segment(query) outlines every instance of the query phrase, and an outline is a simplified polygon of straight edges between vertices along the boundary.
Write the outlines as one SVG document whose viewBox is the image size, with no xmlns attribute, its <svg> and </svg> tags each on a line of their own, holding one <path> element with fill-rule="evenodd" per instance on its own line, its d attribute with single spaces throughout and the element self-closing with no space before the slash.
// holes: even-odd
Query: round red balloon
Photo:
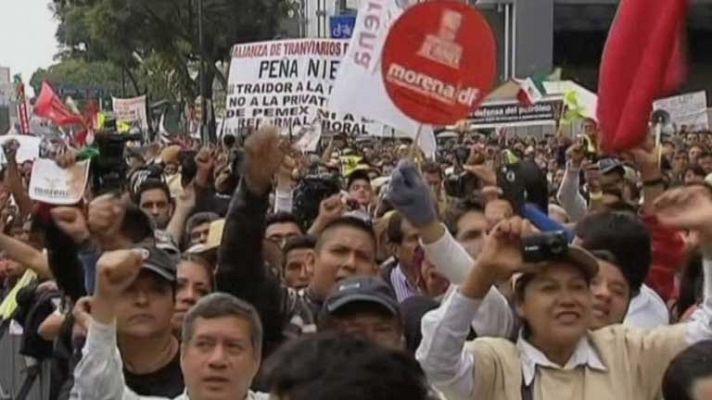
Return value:
<svg viewBox="0 0 712 400">
<path fill-rule="evenodd" d="M 492 87 L 496 71 L 496 47 L 493 33 L 483 16 L 475 9 L 461 2 L 453 0 L 438 0 L 421 3 L 413 6 L 404 12 L 391 28 L 384 47 L 382 58 L 382 73 L 386 89 L 393 102 L 403 113 L 420 122 L 436 125 L 452 124 L 466 117 L 477 108 Z"/>
</svg>

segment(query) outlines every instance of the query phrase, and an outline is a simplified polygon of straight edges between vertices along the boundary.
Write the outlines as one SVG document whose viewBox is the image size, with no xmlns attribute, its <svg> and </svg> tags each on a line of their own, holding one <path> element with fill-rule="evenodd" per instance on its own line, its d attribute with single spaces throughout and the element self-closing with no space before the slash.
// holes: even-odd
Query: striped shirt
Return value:
<svg viewBox="0 0 712 400">
<path fill-rule="evenodd" d="M 391 284 L 394 289 L 396 296 L 398 302 L 400 303 L 404 301 L 410 297 L 419 295 L 418 288 L 409 282 L 407 278 L 403 272 L 399 263 L 392 271 L 390 277 Z"/>
</svg>

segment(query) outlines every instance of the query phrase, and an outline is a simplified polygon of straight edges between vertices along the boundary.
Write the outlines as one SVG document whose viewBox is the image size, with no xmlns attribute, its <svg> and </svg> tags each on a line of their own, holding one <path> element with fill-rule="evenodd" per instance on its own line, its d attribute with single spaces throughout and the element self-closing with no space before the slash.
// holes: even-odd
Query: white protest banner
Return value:
<svg viewBox="0 0 712 400">
<path fill-rule="evenodd" d="M 404 12 L 395 0 L 364 0 L 358 14 L 349 46 L 336 78 L 336 82 L 329 98 L 329 107 L 336 112 L 350 112 L 366 116 L 396 129 L 412 138 L 416 136 L 420 124 L 399 110 L 387 94 L 381 73 L 381 53 L 391 25 Z M 430 157 L 435 154 L 435 139 L 431 126 L 422 126 L 421 136 L 428 136 L 425 140 L 421 139 L 420 142 L 429 144 L 421 149 Z"/>
<path fill-rule="evenodd" d="M 670 116 L 670 122 L 676 127 L 676 131 L 684 130 L 688 132 L 709 129 L 709 120 L 707 112 L 707 97 L 705 91 L 700 91 L 667 98 L 658 100 L 653 103 L 653 110 L 664 110 L 668 112 Z"/>
<path fill-rule="evenodd" d="M 20 145 L 16 154 L 16 162 L 21 163 L 27 161 L 34 161 L 39 155 L 39 150 L 41 141 L 40 137 L 28 135 L 5 135 L 0 137 L 0 145 L 4 145 L 7 141 L 16 140 Z M 6 163 L 4 152 L 0 151 L 0 163 Z"/>
<path fill-rule="evenodd" d="M 320 121 L 315 121 L 315 123 L 311 125 L 302 126 L 302 135 L 300 139 L 295 143 L 294 147 L 300 151 L 306 153 L 315 152 L 317 148 L 320 139 L 322 135 L 322 126 Z"/>
<path fill-rule="evenodd" d="M 340 114 L 327 109 L 327 99 L 348 44 L 348 40 L 332 39 L 295 39 L 234 45 L 232 52 L 232 59 L 229 72 L 225 121 L 222 134 L 238 135 L 263 123 L 271 123 L 295 132 L 299 127 L 310 125 L 316 120 L 320 120 L 324 131 L 346 133 L 352 135 L 365 134 L 374 129 L 381 129 L 380 125 L 363 120 L 360 116 L 346 113 Z"/>
<path fill-rule="evenodd" d="M 66 169 L 59 167 L 52 159 L 37 158 L 34 163 L 28 192 L 31 199 L 33 200 L 55 205 L 70 205 L 75 204 L 81 200 L 87 183 L 89 171 L 90 161 L 88 160 L 81 161 Z"/>
<path fill-rule="evenodd" d="M 116 119 L 117 125 L 121 124 L 125 124 L 129 126 L 136 126 L 147 132 L 149 128 L 146 106 L 146 95 L 137 97 L 124 99 L 112 97 L 113 107 L 113 111 Z"/>
</svg>

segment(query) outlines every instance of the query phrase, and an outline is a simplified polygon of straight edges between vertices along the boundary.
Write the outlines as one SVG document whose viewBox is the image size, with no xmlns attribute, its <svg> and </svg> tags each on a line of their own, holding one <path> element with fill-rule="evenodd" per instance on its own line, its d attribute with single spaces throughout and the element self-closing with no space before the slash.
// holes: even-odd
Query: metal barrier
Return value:
<svg viewBox="0 0 712 400">
<path fill-rule="evenodd" d="M 28 360 L 19 354 L 21 337 L 7 332 L 3 335 L 0 335 L 0 400 L 15 400 L 20 395 L 28 373 L 28 367 L 32 367 L 32 360 Z M 50 366 L 48 360 L 37 366 L 38 374 L 36 378 L 27 388 L 27 394 L 24 400 L 45 400 L 49 399 L 50 378 Z"/>
</svg>

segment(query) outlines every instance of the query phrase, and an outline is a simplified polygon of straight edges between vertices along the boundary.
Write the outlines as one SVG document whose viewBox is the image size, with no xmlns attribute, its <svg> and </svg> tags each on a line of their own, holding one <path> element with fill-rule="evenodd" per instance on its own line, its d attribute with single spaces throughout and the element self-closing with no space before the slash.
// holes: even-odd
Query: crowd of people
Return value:
<svg viewBox="0 0 712 400">
<path fill-rule="evenodd" d="M 32 176 L 32 162 L 16 162 L 17 142 L 6 141 L 1 198 L 0 328 L 7 331 L 11 323 L 22 327 L 22 354 L 51 364 L 50 399 L 316 399 L 449 399 L 621 399 L 712 400 L 712 133 L 698 132 L 665 136 L 622 154 L 603 154 L 598 147 L 596 122 L 588 120 L 580 136 L 523 137 L 465 132 L 439 147 L 436 159 L 426 159 L 406 141 L 400 139 L 325 137 L 317 154 L 300 153 L 274 126 L 263 126 L 243 140 L 227 135 L 217 145 L 182 139 L 166 144 L 126 145 L 119 160 L 111 160 L 119 179 L 103 179 L 108 152 L 98 151 L 83 200 L 77 205 L 50 205 L 30 200 L 27 189 Z M 52 156 L 61 167 L 73 165 L 80 150 L 68 145 Z"/>
</svg>

